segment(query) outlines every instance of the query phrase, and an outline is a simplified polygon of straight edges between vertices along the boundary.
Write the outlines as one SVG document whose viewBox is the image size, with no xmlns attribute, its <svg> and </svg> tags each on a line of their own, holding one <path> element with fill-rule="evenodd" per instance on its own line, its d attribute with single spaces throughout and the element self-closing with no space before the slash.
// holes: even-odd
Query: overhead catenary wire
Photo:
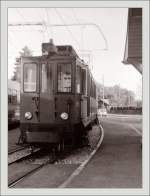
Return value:
<svg viewBox="0 0 150 196">
<path fill-rule="evenodd" d="M 42 30 L 38 30 L 42 33 L 42 38 L 41 42 L 44 42 L 45 38 L 45 27 L 46 29 L 45 25 L 45 21 L 43 19 L 43 15 L 42 10 L 45 8 L 40 8 L 38 11 L 38 15 L 40 18 L 42 26 Z M 38 26 L 37 24 L 36 26 Z M 42 13 L 42 14 L 41 15 L 41 13 Z"/>
<path fill-rule="evenodd" d="M 23 19 L 24 23 L 28 23 L 25 16 L 22 14 L 22 12 L 20 11 L 20 8 L 16 8 L 17 12 L 19 15 Z M 28 25 L 23 25 L 23 22 L 19 23 L 20 25 L 19 26 L 29 26 L 30 27 L 30 30 L 29 29 L 26 29 L 27 30 L 23 29 L 23 31 L 27 31 L 28 30 L 30 32 L 34 31 L 32 27 L 33 25 L 30 25 L 28 24 Z M 42 39 L 44 41 L 45 36 L 44 36 L 44 31 L 45 31 L 44 28 L 42 30 L 38 30 L 39 32 L 42 32 Z M 42 26 L 43 26 L 43 24 L 45 24 L 44 21 L 42 21 Z M 37 24 L 35 26 L 37 26 Z M 33 22 L 34 23 L 34 22 Z M 9 25 L 8 25 L 9 26 Z M 18 25 L 17 25 L 18 26 Z M 41 26 L 41 25 L 40 26 Z M 46 28 L 46 27 L 45 27 Z"/>
<path fill-rule="evenodd" d="M 83 35 L 84 27 L 86 26 L 81 26 L 82 30 L 81 28 L 81 38 L 82 50 L 84 50 L 84 40 Z M 80 22 L 76 15 L 74 8 L 70 9 L 72 10 L 72 13 L 77 23 L 79 24 Z M 82 56 L 83 56 L 83 55 L 82 54 Z"/>
<path fill-rule="evenodd" d="M 22 18 L 25 23 L 26 21 L 26 20 L 24 16 L 18 7 L 17 9 L 16 7 L 16 10 L 18 14 L 20 17 L 21 18 Z M 18 35 L 16 40 L 15 38 L 15 42 L 18 42 L 20 43 L 16 43 L 14 44 L 18 46 L 18 49 L 21 47 L 19 46 L 21 41 L 23 44 L 22 39 L 19 39 L 19 41 L 18 40 Z M 8 32 L 13 34 L 13 37 L 16 37 L 16 32 L 15 34 L 16 30 L 14 32 L 11 28 L 11 31 L 9 28 Z M 9 25 L 8 24 L 8 26 L 9 26 Z M 15 47 L 16 47 L 16 46 L 15 45 Z"/>
<path fill-rule="evenodd" d="M 48 22 L 47 25 L 45 20 L 43 20 L 40 22 L 26 22 L 26 19 L 25 18 L 21 11 L 20 13 L 20 11 L 19 8 L 16 8 L 18 13 L 23 19 L 25 22 L 17 23 L 16 24 L 12 23 L 8 24 L 9 27 L 18 26 L 42 26 L 43 28 L 43 29 L 38 31 L 42 32 L 43 37 L 43 41 L 44 41 L 45 35 L 44 36 L 44 31 L 48 31 L 50 27 L 51 32 L 50 32 L 52 36 L 52 27 L 62 27 L 64 26 L 67 30 L 73 39 L 76 43 L 79 48 L 82 42 L 80 44 L 74 35 L 73 34 L 69 27 L 74 26 L 82 26 L 80 27 L 92 26 L 96 28 L 98 28 L 97 29 L 103 38 L 105 42 L 105 48 L 103 49 L 93 49 L 93 51 L 109 50 L 108 49 L 108 47 L 107 40 L 99 25 L 98 25 L 94 23 L 80 23 L 77 17 L 74 9 L 72 7 L 72 12 L 75 19 L 77 23 L 74 23 L 68 24 L 65 22 L 63 17 L 62 14 L 59 13 L 58 9 L 55 8 L 55 11 L 58 16 L 62 22 L 64 24 L 51 24 L 50 21 L 48 13 L 48 11 L 45 7 L 46 17 Z M 83 32 L 82 34 L 82 40 L 83 38 Z M 82 50 L 84 48 L 83 46 Z M 44 9 L 43 7 L 43 9 L 42 12 Z M 40 18 L 42 18 L 41 16 Z M 47 28 L 48 26 L 49 28 Z"/>
<path fill-rule="evenodd" d="M 74 8 L 72 8 L 72 12 L 75 19 L 77 23 L 81 23 L 80 22 L 76 15 Z"/>
<path fill-rule="evenodd" d="M 42 19 L 43 23 L 42 21 L 43 25 L 43 41 L 41 42 L 44 42 L 46 37 L 46 33 L 47 34 L 47 38 L 49 38 L 49 29 L 46 24 L 47 20 L 47 13 L 46 8 L 42 8 L 44 9 L 44 14 L 45 16 L 43 20 Z"/>
<path fill-rule="evenodd" d="M 19 13 L 20 18 L 22 18 L 24 22 L 28 21 L 26 19 L 20 10 L 20 8 L 16 8 L 18 15 Z M 31 25 L 30 28 L 32 31 Z"/>
<path fill-rule="evenodd" d="M 92 26 L 96 28 L 104 40 L 105 44 L 105 48 L 99 49 L 94 49 L 94 51 L 108 50 L 108 43 L 106 38 L 104 34 L 99 25 L 96 24 L 92 22 L 90 23 L 82 23 L 76 24 L 78 23 L 64 24 L 49 24 L 51 25 L 45 24 L 46 25 L 50 27 L 61 27 L 66 26 L 64 27 L 73 26 L 85 26 L 83 25 L 88 26 Z M 33 22 L 28 22 L 26 23 L 9 23 L 8 25 L 9 27 L 18 26 L 27 26 L 25 25 L 30 26 L 30 25 L 33 26 L 41 26 L 44 24 L 40 22 L 35 23 Z"/>
<path fill-rule="evenodd" d="M 50 18 L 48 10 L 48 8 L 45 8 L 47 18 L 49 26 L 51 23 Z M 48 28 L 48 30 L 50 33 L 51 37 L 53 37 L 53 32 L 52 28 Z"/>
<path fill-rule="evenodd" d="M 45 8 L 40 8 L 39 13 L 38 11 L 38 15 L 40 18 L 41 22 L 40 22 L 42 25 L 42 30 L 39 31 L 42 33 L 42 38 L 41 42 L 44 42 L 45 40 L 45 36 L 46 38 L 45 33 L 46 31 L 47 33 L 46 29 L 47 31 L 47 28 L 45 24 L 46 23 L 43 18 L 44 18 L 43 13 L 43 11 L 41 11 Z M 38 26 L 38 25 L 34 25 L 37 26 Z M 42 16 L 41 14 L 42 12 Z M 39 26 L 40 26 L 41 25 L 39 25 Z"/>
<path fill-rule="evenodd" d="M 56 13 L 59 17 L 63 24 L 63 27 L 64 25 L 66 29 L 71 36 L 74 41 L 75 41 L 78 46 L 79 50 L 80 49 L 80 45 L 76 38 L 74 36 L 72 32 L 68 27 L 68 26 L 61 15 L 60 14 L 56 8 L 55 7 L 55 11 Z"/>
<path fill-rule="evenodd" d="M 92 62 L 91 63 L 92 59 L 92 54 L 93 56 L 92 51 L 93 50 L 85 50 L 84 47 L 84 29 L 86 26 L 87 25 L 83 25 L 82 27 L 81 25 L 81 38 L 82 50 L 80 50 L 81 52 L 81 57 L 84 59 L 88 57 L 88 61 L 89 67 L 91 64 L 91 71 L 93 69 Z M 72 8 L 72 13 L 74 17 L 76 22 L 79 24 L 81 23 L 79 20 L 77 16 L 74 8 Z"/>
<path fill-rule="evenodd" d="M 19 20 L 23 22 L 20 22 L 20 27 L 24 27 L 20 29 L 16 28 L 12 29 L 14 28 L 8 28 L 8 39 L 10 36 L 11 42 L 10 39 L 8 43 L 9 45 L 8 56 L 10 60 L 10 54 L 12 59 L 13 55 L 15 60 L 16 55 L 17 56 L 19 56 L 19 51 L 21 51 L 21 50 L 26 44 L 23 38 L 24 36 L 24 34 L 18 34 L 19 29 L 20 30 L 23 30 L 23 32 L 28 32 L 26 33 L 32 34 L 30 33 L 36 29 L 31 28 L 33 27 L 31 26 L 33 25 L 21 25 L 25 23 L 26 24 L 27 18 L 26 19 L 27 14 L 21 11 L 23 10 L 19 8 L 16 8 L 16 13 Z M 42 32 L 42 37 L 43 35 L 43 30 L 42 30 L 38 28 L 36 31 L 38 30 L 38 31 Z M 12 51 L 17 51 L 15 52 L 12 56 Z M 14 27 L 18 27 L 18 25 L 16 26 L 12 26 Z M 10 27 L 9 24 L 8 27 Z M 32 38 L 32 36 L 29 37 Z M 10 63 L 13 64 L 15 63 Z M 29 28 L 27 27 L 29 26 Z M 35 33 L 34 35 L 36 35 Z M 40 26 L 41 28 L 41 25 Z M 42 40 L 41 41 L 42 43 Z"/>
<path fill-rule="evenodd" d="M 85 23 L 87 22 L 83 23 L 77 23 L 65 24 L 66 28 L 68 26 L 92 26 L 96 28 L 102 37 L 105 43 L 105 48 L 102 50 L 108 50 L 108 43 L 106 38 L 102 30 L 98 24 L 97 26 L 97 24 L 92 22 L 88 23 L 89 22 Z M 52 24 L 54 25 L 50 25 L 53 26 L 58 27 L 65 26 L 62 24 Z"/>
</svg>

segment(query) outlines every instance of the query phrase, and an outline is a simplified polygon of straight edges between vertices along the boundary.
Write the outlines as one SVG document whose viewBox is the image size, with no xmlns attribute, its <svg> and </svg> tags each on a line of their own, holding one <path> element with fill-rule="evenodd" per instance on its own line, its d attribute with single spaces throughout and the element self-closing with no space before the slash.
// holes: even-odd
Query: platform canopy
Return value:
<svg viewBox="0 0 150 196">
<path fill-rule="evenodd" d="M 125 48 L 125 50 L 123 62 L 125 64 L 129 64 L 133 65 L 142 75 L 142 8 L 129 8 L 128 15 L 127 33 Z"/>
</svg>

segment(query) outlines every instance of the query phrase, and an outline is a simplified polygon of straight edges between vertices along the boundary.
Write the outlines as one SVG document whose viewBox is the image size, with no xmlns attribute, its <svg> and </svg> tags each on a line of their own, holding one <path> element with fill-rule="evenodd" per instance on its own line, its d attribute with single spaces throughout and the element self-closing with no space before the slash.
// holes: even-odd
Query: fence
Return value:
<svg viewBox="0 0 150 196">
<path fill-rule="evenodd" d="M 124 114 L 142 114 L 142 107 L 111 107 L 109 113 Z"/>
</svg>

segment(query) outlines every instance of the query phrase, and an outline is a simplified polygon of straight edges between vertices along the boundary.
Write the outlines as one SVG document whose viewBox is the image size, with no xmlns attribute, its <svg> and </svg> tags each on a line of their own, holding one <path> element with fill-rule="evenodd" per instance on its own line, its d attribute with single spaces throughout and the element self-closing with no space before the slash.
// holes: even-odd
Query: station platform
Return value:
<svg viewBox="0 0 150 196">
<path fill-rule="evenodd" d="M 108 122 L 101 120 L 101 124 L 104 129 L 105 133 L 104 139 L 102 144 L 96 153 L 81 172 L 76 176 L 67 184 L 66 188 L 142 188 L 142 158 L 141 139 L 141 135 L 139 135 L 130 127 L 126 125 L 117 124 L 107 121 Z"/>
</svg>

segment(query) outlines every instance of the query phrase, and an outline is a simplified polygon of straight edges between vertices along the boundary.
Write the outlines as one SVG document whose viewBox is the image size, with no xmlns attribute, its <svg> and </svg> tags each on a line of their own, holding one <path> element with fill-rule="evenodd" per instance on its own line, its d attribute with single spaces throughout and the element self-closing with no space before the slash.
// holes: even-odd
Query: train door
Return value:
<svg viewBox="0 0 150 196">
<path fill-rule="evenodd" d="M 42 61 L 40 67 L 40 115 L 40 122 L 45 124 L 49 124 L 55 121 L 54 117 L 54 80 L 53 78 L 55 69 L 54 71 L 54 67 L 56 66 L 53 66 L 54 62 L 52 63 L 51 61 L 45 60 L 47 61 Z"/>
<path fill-rule="evenodd" d="M 90 90 L 91 82 L 90 84 L 91 80 L 90 82 L 91 79 L 89 71 L 87 71 L 87 115 L 89 118 L 90 114 L 90 106 L 91 108 L 90 103 Z"/>
<path fill-rule="evenodd" d="M 76 70 L 76 93 L 81 95 L 80 102 L 81 112 L 80 114 L 83 121 L 87 118 L 87 72 L 86 68 L 81 68 L 81 67 L 77 65 Z"/>
<path fill-rule="evenodd" d="M 31 57 L 26 57 L 22 58 L 22 70 L 21 95 L 21 123 L 25 123 L 27 122 L 33 124 L 35 124 L 39 122 L 40 120 L 40 106 L 39 87 L 39 61 L 37 58 Z"/>
<path fill-rule="evenodd" d="M 85 69 L 81 69 L 81 76 L 82 90 L 81 106 L 81 118 L 85 120 L 86 120 L 87 116 L 87 104 L 88 100 L 87 93 L 87 70 Z"/>
</svg>

